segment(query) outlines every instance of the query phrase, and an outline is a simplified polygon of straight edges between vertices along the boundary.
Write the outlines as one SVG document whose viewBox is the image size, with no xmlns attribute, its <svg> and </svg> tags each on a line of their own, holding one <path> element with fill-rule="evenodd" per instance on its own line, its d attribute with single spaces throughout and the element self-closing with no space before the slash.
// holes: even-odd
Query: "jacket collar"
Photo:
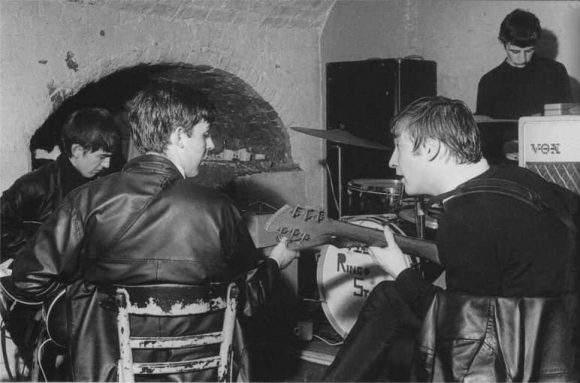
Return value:
<svg viewBox="0 0 580 383">
<path fill-rule="evenodd" d="M 123 168 L 123 172 L 148 173 L 154 173 L 166 176 L 173 179 L 183 179 L 184 177 L 174 163 L 166 157 L 160 154 L 145 154 L 129 161 Z"/>
<path fill-rule="evenodd" d="M 74 189 L 86 183 L 92 179 L 84 177 L 72 164 L 67 156 L 63 153 L 64 154 L 60 154 L 56 161 L 58 167 L 60 171 L 60 178 L 61 188 L 64 196 Z"/>
</svg>

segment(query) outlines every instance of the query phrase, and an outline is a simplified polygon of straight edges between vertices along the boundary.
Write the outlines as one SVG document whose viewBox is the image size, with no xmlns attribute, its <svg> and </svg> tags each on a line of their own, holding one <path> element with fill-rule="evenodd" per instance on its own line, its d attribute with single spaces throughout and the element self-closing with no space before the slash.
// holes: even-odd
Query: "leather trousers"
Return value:
<svg viewBox="0 0 580 383">
<path fill-rule="evenodd" d="M 375 287 L 364 304 L 355 324 L 345 339 L 335 359 L 323 376 L 323 380 L 331 382 L 378 381 L 402 381 L 409 380 L 414 342 L 421 325 L 421 321 L 412 311 L 394 287 L 393 281 L 383 281 Z"/>
</svg>

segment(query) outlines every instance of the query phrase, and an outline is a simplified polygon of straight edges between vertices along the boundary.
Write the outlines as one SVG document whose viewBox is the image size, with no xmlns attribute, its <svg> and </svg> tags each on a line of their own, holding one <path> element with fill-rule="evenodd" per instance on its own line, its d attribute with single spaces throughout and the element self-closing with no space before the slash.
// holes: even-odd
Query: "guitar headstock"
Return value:
<svg viewBox="0 0 580 383">
<path fill-rule="evenodd" d="M 288 238 L 288 247 L 297 250 L 329 244 L 339 247 L 368 246 L 387 246 L 383 231 L 346 222 L 337 221 L 327 217 L 326 213 L 319 209 L 307 207 L 285 205 L 270 217 L 263 226 L 267 232 L 273 232 L 277 233 L 278 240 L 283 237 Z M 394 233 L 395 239 L 403 251 L 407 254 L 422 257 L 436 263 L 440 264 L 436 242 L 407 236 Z"/>
<path fill-rule="evenodd" d="M 279 238 L 283 237 L 287 238 L 289 247 L 297 249 L 311 247 L 333 242 L 334 236 L 325 228 L 325 224 L 329 220 L 326 214 L 323 210 L 310 207 L 285 205 L 271 216 L 265 224 L 265 230 L 269 232 L 276 232 Z"/>
</svg>

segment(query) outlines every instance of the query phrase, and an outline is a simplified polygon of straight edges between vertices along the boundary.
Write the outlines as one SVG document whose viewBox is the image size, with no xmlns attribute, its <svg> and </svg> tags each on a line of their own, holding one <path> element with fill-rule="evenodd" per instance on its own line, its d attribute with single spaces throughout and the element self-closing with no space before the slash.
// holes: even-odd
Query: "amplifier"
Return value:
<svg viewBox="0 0 580 383">
<path fill-rule="evenodd" d="M 527 168 L 539 174 L 548 180 L 565 187 L 580 195 L 580 115 L 568 115 L 566 116 L 524 117 L 519 119 L 518 133 L 519 149 L 519 166 Z"/>
</svg>

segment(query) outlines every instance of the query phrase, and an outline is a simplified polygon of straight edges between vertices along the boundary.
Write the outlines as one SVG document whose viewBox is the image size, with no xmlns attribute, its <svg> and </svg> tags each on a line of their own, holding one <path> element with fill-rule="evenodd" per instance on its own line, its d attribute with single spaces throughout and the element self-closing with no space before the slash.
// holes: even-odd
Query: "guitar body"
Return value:
<svg viewBox="0 0 580 383">
<path fill-rule="evenodd" d="M 43 304 L 43 312 L 44 320 L 48 337 L 57 345 L 61 347 L 67 347 L 68 341 L 68 322 L 66 314 L 66 291 L 64 288 L 52 299 Z"/>
<path fill-rule="evenodd" d="M 49 301 L 42 303 L 36 303 L 21 301 L 10 295 L 3 286 L 0 290 L 0 316 L 3 318 L 9 318 L 11 312 L 22 306 L 26 306 L 36 310 L 42 309 L 43 318 L 49 338 L 56 344 L 66 348 L 67 340 L 67 326 L 66 313 L 65 290 L 60 291 L 54 298 Z M 34 221 L 24 221 L 21 226 L 23 231 L 28 239 L 32 238 L 43 222 Z"/>
</svg>

